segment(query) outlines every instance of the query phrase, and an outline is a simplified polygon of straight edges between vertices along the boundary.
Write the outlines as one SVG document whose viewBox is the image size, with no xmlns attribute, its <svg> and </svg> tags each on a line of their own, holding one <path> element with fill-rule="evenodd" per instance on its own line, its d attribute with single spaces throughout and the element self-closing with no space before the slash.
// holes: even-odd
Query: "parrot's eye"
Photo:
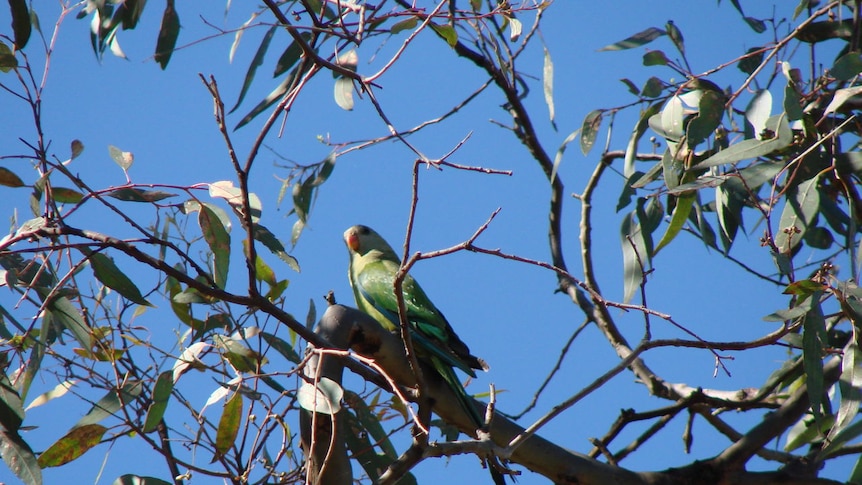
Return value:
<svg viewBox="0 0 862 485">
<path fill-rule="evenodd" d="M 369 234 L 370 229 L 366 226 L 361 225 L 357 227 L 360 234 L 365 235 Z"/>
</svg>

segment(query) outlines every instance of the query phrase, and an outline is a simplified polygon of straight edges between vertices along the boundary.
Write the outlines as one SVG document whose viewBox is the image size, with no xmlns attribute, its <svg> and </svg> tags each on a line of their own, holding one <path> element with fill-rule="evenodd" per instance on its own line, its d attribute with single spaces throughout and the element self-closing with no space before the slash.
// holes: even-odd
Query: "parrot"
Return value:
<svg viewBox="0 0 862 485">
<path fill-rule="evenodd" d="M 471 418 L 476 429 L 484 427 L 484 422 L 452 368 L 456 367 L 472 377 L 476 377 L 474 369 L 487 371 L 489 367 L 485 361 L 472 355 L 468 347 L 455 333 L 452 327 L 440 311 L 436 308 L 416 281 L 408 274 L 404 276 L 402 289 L 410 333 L 418 359 L 430 365 L 453 391 L 458 398 L 459 404 Z M 365 225 L 355 225 L 343 232 L 350 258 L 348 276 L 358 308 L 373 318 L 387 331 L 396 333 L 400 331 L 397 301 L 394 291 L 394 280 L 401 266 L 400 259 L 390 245 L 375 231 Z"/>
</svg>

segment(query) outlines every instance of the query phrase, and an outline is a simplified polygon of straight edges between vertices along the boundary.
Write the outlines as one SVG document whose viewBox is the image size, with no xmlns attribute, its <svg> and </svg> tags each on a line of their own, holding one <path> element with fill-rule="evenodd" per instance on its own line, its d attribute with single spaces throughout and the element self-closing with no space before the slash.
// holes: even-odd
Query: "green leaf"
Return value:
<svg viewBox="0 0 862 485">
<path fill-rule="evenodd" d="M 199 356 L 210 347 L 208 343 L 198 341 L 184 349 L 174 363 L 172 369 L 172 374 L 173 382 L 176 383 L 181 376 L 190 369 L 203 369 L 207 367 L 200 361 Z"/>
<path fill-rule="evenodd" d="M 831 75 L 840 81 L 849 81 L 858 75 L 862 70 L 862 55 L 858 52 L 850 52 L 838 58 L 830 71 Z"/>
<path fill-rule="evenodd" d="M 848 484 L 857 485 L 862 484 L 862 456 L 856 461 L 856 462 L 847 481 Z"/>
<path fill-rule="evenodd" d="M 190 214 L 201 210 L 202 205 L 205 205 L 211 212 L 215 214 L 222 225 L 229 233 L 231 231 L 232 225 L 230 217 L 226 211 L 217 205 L 210 203 L 199 203 L 197 200 L 191 199 L 183 203 L 181 209 L 184 214 Z"/>
<path fill-rule="evenodd" d="M 213 278 L 215 283 L 219 288 L 224 289 L 227 281 L 230 257 L 230 235 L 216 213 L 210 208 L 208 204 L 203 204 L 198 217 L 198 221 L 204 238 L 213 254 Z"/>
<path fill-rule="evenodd" d="M 218 335 L 214 335 L 213 340 L 217 347 L 221 349 L 225 358 L 237 371 L 244 372 L 258 372 L 265 359 L 258 353 L 247 347 L 242 343 L 234 339 Z"/>
<path fill-rule="evenodd" d="M 686 129 L 686 140 L 689 148 L 693 149 L 698 145 L 709 137 L 717 129 L 721 122 L 724 112 L 724 96 L 715 91 L 709 90 L 705 90 L 700 98 L 698 105 L 698 113 L 696 117 L 690 121 Z"/>
<path fill-rule="evenodd" d="M 281 242 L 276 238 L 274 234 L 265 227 L 259 224 L 255 224 L 253 234 L 254 239 L 260 242 L 283 261 L 296 272 L 300 272 L 299 262 L 294 257 L 287 253 L 285 248 Z"/>
<path fill-rule="evenodd" d="M 767 28 L 766 23 L 762 20 L 751 17 L 746 16 L 742 18 L 749 26 L 749 27 L 757 33 L 761 33 L 765 32 Z"/>
<path fill-rule="evenodd" d="M 646 109 L 641 111 L 639 119 L 628 141 L 626 148 L 623 175 L 632 182 L 632 175 L 635 171 L 635 164 L 639 142 L 649 127 L 649 119 L 653 116 L 658 113 L 661 108 L 661 102 L 655 102 Z"/>
<path fill-rule="evenodd" d="M 15 432 L 19 430 L 25 416 L 25 412 L 21 398 L 18 392 L 5 374 L 0 374 L 0 426 L 5 429 Z"/>
<path fill-rule="evenodd" d="M 51 187 L 51 193 L 55 201 L 59 203 L 66 203 L 75 204 L 80 202 L 83 198 L 83 194 L 73 189 L 61 187 Z"/>
<path fill-rule="evenodd" d="M 155 61 L 160 65 L 163 70 L 166 68 L 174 50 L 178 36 L 180 27 L 180 23 L 178 15 L 175 9 L 173 0 L 168 0 L 163 14 L 155 51 L 154 56 Z"/>
<path fill-rule="evenodd" d="M 661 95 L 664 87 L 664 83 L 658 78 L 653 76 L 648 79 L 641 90 L 641 96 L 648 98 L 655 98 Z"/>
<path fill-rule="evenodd" d="M 142 392 L 143 387 L 141 381 L 126 381 L 119 390 L 109 390 L 100 400 L 95 403 L 85 416 L 82 417 L 73 427 L 73 429 L 78 428 L 97 423 L 111 416 L 122 408 L 124 404 L 129 403 Z M 123 394 L 121 401 L 119 394 Z"/>
<path fill-rule="evenodd" d="M 806 231 L 803 237 L 804 242 L 810 247 L 817 249 L 829 249 L 833 244 L 835 240 L 831 232 L 827 229 L 823 227 L 809 227 Z"/>
<path fill-rule="evenodd" d="M 0 40 L 0 72 L 7 73 L 14 69 L 18 67 L 18 63 L 17 59 L 9 47 Z"/>
<path fill-rule="evenodd" d="M 640 92 L 636 84 L 632 81 L 626 78 L 620 79 L 620 81 L 627 87 L 628 91 L 636 96 L 638 96 Z"/>
<path fill-rule="evenodd" d="M 77 158 L 84 150 L 84 145 L 81 141 L 76 139 L 72 141 L 70 145 L 71 151 L 71 159 Z"/>
<path fill-rule="evenodd" d="M 554 67 L 549 50 L 544 46 L 543 75 L 543 92 L 545 101 L 549 111 L 549 118 L 552 126 L 556 131 L 555 116 L 555 112 L 553 92 L 554 72 Z"/>
<path fill-rule="evenodd" d="M 298 71 L 297 69 L 293 69 L 288 76 L 285 77 L 279 85 L 274 89 L 238 122 L 234 129 L 238 129 L 244 126 L 250 122 L 261 113 L 265 111 L 271 106 L 283 97 L 296 78 Z"/>
<path fill-rule="evenodd" d="M 28 9 L 26 0 L 9 0 L 12 20 L 12 25 L 16 50 L 22 50 L 28 42 L 31 35 L 32 30 L 30 13 Z"/>
<path fill-rule="evenodd" d="M 820 194 L 817 187 L 818 177 L 804 181 L 797 186 L 789 189 L 785 198 L 785 205 L 778 225 L 773 232 L 775 244 L 781 252 L 788 252 L 797 246 L 802 240 L 808 230 L 812 226 L 819 211 L 820 203 Z"/>
<path fill-rule="evenodd" d="M 235 391 L 225 404 L 222 415 L 219 421 L 215 444 L 215 455 L 212 462 L 217 460 L 225 454 L 231 447 L 235 441 L 242 421 L 242 415 L 243 407 L 242 394 Z"/>
<path fill-rule="evenodd" d="M 667 34 L 664 30 L 655 27 L 651 27 L 643 31 L 637 33 L 625 39 L 612 44 L 607 45 L 599 49 L 599 51 L 613 51 L 629 49 L 647 44 L 660 37 Z"/>
<path fill-rule="evenodd" d="M 635 222 L 633 214 L 628 214 L 623 220 L 620 233 L 623 257 L 623 272 L 624 292 L 623 303 L 629 303 L 643 281 L 645 269 L 640 262 L 645 260 L 645 245 L 643 244 L 642 231 L 640 225 Z"/>
<path fill-rule="evenodd" d="M 305 182 L 298 182 L 293 186 L 292 193 L 292 197 L 294 205 L 294 210 L 301 221 L 306 222 L 313 197 L 313 192 L 314 186 Z"/>
<path fill-rule="evenodd" d="M 685 224 L 693 205 L 696 195 L 694 191 L 678 196 L 671 218 L 670 223 L 661 239 L 655 248 L 653 255 L 657 254 L 659 250 L 668 245 L 676 236 Z"/>
<path fill-rule="evenodd" d="M 337 153 L 332 152 L 321 162 L 315 176 L 311 179 L 311 185 L 316 187 L 322 185 L 331 175 L 334 169 L 337 158 Z"/>
<path fill-rule="evenodd" d="M 284 279 L 278 281 L 273 285 L 269 289 L 265 296 L 269 301 L 274 301 L 280 297 L 284 292 L 287 288 L 289 284 L 289 280 Z"/>
<path fill-rule="evenodd" d="M 663 170 L 663 160 L 656 163 L 645 173 L 639 178 L 635 179 L 629 186 L 636 189 L 645 187 L 648 184 L 656 180 L 662 174 Z"/>
<path fill-rule="evenodd" d="M 130 152 L 125 152 L 113 145 L 109 145 L 108 148 L 111 159 L 121 167 L 124 171 L 128 171 L 134 161 L 134 155 Z"/>
<path fill-rule="evenodd" d="M 766 129 L 775 135 L 771 138 L 743 140 L 719 152 L 693 167 L 695 169 L 701 169 L 731 163 L 736 163 L 743 160 L 755 158 L 773 153 L 789 146 L 793 140 L 793 135 L 785 114 L 772 116 L 766 123 Z"/>
<path fill-rule="evenodd" d="M 71 387 L 77 382 L 73 380 L 65 380 L 50 390 L 38 396 L 27 406 L 25 410 L 40 406 L 54 399 L 61 397 L 66 394 Z M 40 348 L 38 346 L 33 348 Z"/>
<path fill-rule="evenodd" d="M 303 54 L 302 46 L 297 41 L 293 41 L 288 46 L 277 61 L 273 76 L 274 77 L 278 77 L 286 72 L 296 64 Z M 299 35 L 306 44 L 311 41 L 312 35 L 308 32 L 303 32 Z"/>
<path fill-rule="evenodd" d="M 173 482 L 168 482 L 158 478 L 128 474 L 126 474 L 117 478 L 111 485 L 172 485 Z"/>
<path fill-rule="evenodd" d="M 276 335 L 264 332 L 261 332 L 260 335 L 263 340 L 289 361 L 299 365 L 301 358 L 297 352 L 285 341 Z"/>
<path fill-rule="evenodd" d="M 251 85 L 257 70 L 263 63 L 267 51 L 270 45 L 276 31 L 280 26 L 276 24 L 269 28 L 265 34 L 248 68 L 236 103 L 229 111 L 231 113 L 237 109 L 242 102 Z"/>
<path fill-rule="evenodd" d="M 152 401 L 148 409 L 146 419 L 142 429 L 145 434 L 156 430 L 164 415 L 170 397 L 173 389 L 173 371 L 166 371 L 159 374 L 152 392 Z"/>
<path fill-rule="evenodd" d="M 783 389 L 790 385 L 799 378 L 802 374 L 801 366 L 799 366 L 800 356 L 797 355 L 783 362 L 781 366 L 773 371 L 761 387 L 760 391 L 776 389 Z"/>
<path fill-rule="evenodd" d="M 668 147 L 665 151 L 662 158 L 662 173 L 664 177 L 665 184 L 669 190 L 675 190 L 680 184 L 683 173 L 683 165 L 681 160 L 673 155 L 677 150 L 673 143 L 669 143 Z"/>
<path fill-rule="evenodd" d="M 769 322 L 779 322 L 792 321 L 803 316 L 810 311 L 810 305 L 798 305 L 788 309 L 781 309 L 774 312 L 773 313 L 763 317 L 763 320 Z"/>
<path fill-rule="evenodd" d="M 660 113 L 651 117 L 648 121 L 650 128 L 665 139 L 671 142 L 678 142 L 682 137 L 684 133 L 684 120 L 686 115 L 685 108 L 682 101 L 679 96 L 673 95 L 665 104 Z"/>
<path fill-rule="evenodd" d="M 15 173 L 8 169 L 4 167 L 0 167 L 0 185 L 16 188 L 25 186 L 23 180 L 18 177 Z"/>
<path fill-rule="evenodd" d="M 60 466 L 75 460 L 100 442 L 102 437 L 108 429 L 103 426 L 98 424 L 90 424 L 74 428 L 63 437 L 51 445 L 48 449 L 41 453 L 38 459 L 39 466 L 43 468 Z"/>
<path fill-rule="evenodd" d="M 856 421 L 855 423 L 845 428 L 835 436 L 835 438 L 821 451 L 820 456 L 827 456 L 836 451 L 840 450 L 843 444 L 862 435 L 862 421 Z M 829 416 L 824 420 L 824 424 L 831 425 L 833 416 Z"/>
<path fill-rule="evenodd" d="M 79 312 L 78 308 L 70 302 L 68 298 L 64 297 L 60 297 L 49 300 L 45 317 L 51 320 L 51 322 L 58 325 L 62 328 L 68 329 L 83 348 L 88 349 L 92 347 L 92 332 Z M 51 292 L 48 288 L 37 288 L 38 292 L 43 299 L 48 296 Z"/>
<path fill-rule="evenodd" d="M 131 279 L 120 270 L 109 257 L 101 253 L 96 253 L 85 247 L 81 247 L 80 250 L 89 260 L 95 276 L 102 284 L 116 291 L 128 300 L 140 305 L 152 306 L 143 296 L 141 292 Z"/>
<path fill-rule="evenodd" d="M 291 238 L 290 242 L 293 247 L 295 247 L 298 240 L 305 227 L 305 223 L 302 219 L 297 219 L 293 225 L 291 231 Z"/>
<path fill-rule="evenodd" d="M 353 110 L 354 106 L 353 92 L 354 88 L 352 79 L 345 77 L 340 77 L 334 81 L 334 98 L 337 105 L 344 110 L 349 111 Z"/>
<path fill-rule="evenodd" d="M 365 430 L 359 420 L 351 413 L 343 413 L 345 427 L 347 431 L 345 434 L 345 441 L 352 456 L 362 467 L 372 483 L 377 483 L 381 474 L 381 470 L 385 470 L 394 460 L 382 453 L 378 453 L 375 449 L 375 445 L 369 437 L 369 433 Z"/>
<path fill-rule="evenodd" d="M 659 50 L 655 50 L 653 51 L 649 51 L 643 55 L 643 66 L 667 65 L 669 61 L 663 52 Z"/>
<path fill-rule="evenodd" d="M 788 82 L 785 87 L 784 94 L 783 107 L 789 121 L 801 120 L 804 114 L 801 104 L 801 96 L 792 83 Z"/>
<path fill-rule="evenodd" d="M 354 413 L 359 425 L 358 429 L 366 430 L 370 436 L 383 452 L 386 457 L 391 460 L 397 459 L 398 455 L 394 446 L 391 442 L 387 433 L 381 424 L 377 414 L 373 410 L 360 396 L 351 391 L 345 391 L 344 395 L 345 401 Z"/>
<path fill-rule="evenodd" d="M 685 55 L 684 40 L 680 30 L 671 19 L 666 24 L 667 35 L 668 35 L 677 49 L 684 58 Z"/>
<path fill-rule="evenodd" d="M 741 71 L 748 75 L 753 74 L 763 61 L 763 55 L 762 48 L 754 47 L 747 50 L 746 56 L 737 63 L 737 68 Z"/>
<path fill-rule="evenodd" d="M 394 35 L 406 30 L 411 30 L 415 28 L 418 24 L 418 17 L 411 17 L 404 20 L 399 21 L 392 25 L 390 29 L 390 34 Z"/>
<path fill-rule="evenodd" d="M 314 300 L 309 298 L 309 309 L 306 318 L 305 327 L 312 330 L 317 320 L 316 313 L 316 308 L 314 304 Z"/>
<path fill-rule="evenodd" d="M 838 89 L 835 91 L 832 99 L 824 111 L 824 115 L 828 115 L 837 111 L 849 100 L 862 93 L 862 86 L 853 86 L 855 87 Z M 851 152 L 851 154 L 859 155 L 859 152 Z"/>
<path fill-rule="evenodd" d="M 823 436 L 828 430 L 834 420 L 834 416 L 827 416 L 821 421 L 813 420 L 809 414 L 805 414 L 787 433 L 786 442 L 784 446 L 784 451 L 789 452 L 793 451 L 805 445 L 821 441 Z"/>
<path fill-rule="evenodd" d="M 232 181 L 220 181 L 209 184 L 209 195 L 214 198 L 221 198 L 228 202 L 232 209 L 242 218 L 244 211 L 243 191 L 238 187 L 234 187 Z M 262 212 L 262 204 L 260 198 L 254 193 L 248 193 L 248 203 L 251 214 L 252 223 L 258 223 Z M 220 218 L 225 227 L 230 227 L 225 222 L 225 218 L 220 216 Z M 220 211 L 214 210 L 215 214 L 220 214 Z M 193 211 L 197 209 L 195 206 L 191 206 Z M 211 205 L 211 209 L 215 208 Z"/>
<path fill-rule="evenodd" d="M 766 121 L 771 117 L 772 103 L 772 95 L 768 89 L 763 89 L 756 92 L 746 108 L 745 112 L 746 126 L 746 138 L 755 138 L 760 139 L 766 128 Z"/>
<path fill-rule="evenodd" d="M 632 184 L 643 176 L 643 172 L 636 171 L 627 179 L 623 186 L 623 188 L 618 199 L 616 209 L 615 207 L 615 212 L 619 212 L 630 204 L 632 199 L 636 194 L 636 190 L 632 188 Z"/>
<path fill-rule="evenodd" d="M 121 13 L 122 27 L 125 30 L 131 30 L 135 28 L 141 16 L 147 0 L 125 0 L 118 8 L 118 14 Z"/>
<path fill-rule="evenodd" d="M 446 41 L 449 46 L 454 48 L 458 42 L 458 37 L 456 32 L 453 26 L 446 24 L 440 25 L 433 22 L 429 24 L 432 29 L 442 38 Z"/>
<path fill-rule="evenodd" d="M 156 190 L 143 190 L 135 188 L 124 188 L 120 189 L 117 189 L 106 194 L 108 196 L 122 201 L 135 202 L 148 202 L 150 203 L 159 201 L 176 196 L 177 194 Z"/>
<path fill-rule="evenodd" d="M 34 453 L 30 447 L 17 433 L 0 428 L 0 455 L 7 466 L 25 485 L 42 485 L 42 473 Z"/>
<path fill-rule="evenodd" d="M 580 142 L 581 151 L 585 156 L 589 153 L 593 146 L 600 128 L 603 116 L 603 110 L 594 110 L 586 115 L 582 124 Z"/>
<path fill-rule="evenodd" d="M 816 419 L 820 421 L 823 416 L 824 384 L 823 361 L 823 344 L 820 335 L 825 332 L 825 322 L 821 308 L 818 302 L 819 295 L 815 295 L 811 297 L 815 304 L 803 318 L 803 367 L 805 371 L 807 391 L 811 405 L 811 409 Z"/>
<path fill-rule="evenodd" d="M 827 436 L 827 442 L 832 442 L 837 434 L 850 426 L 857 415 L 862 401 L 862 353 L 857 342 L 851 339 L 845 347 L 842 362 L 842 373 L 838 384 L 841 395 L 840 403 L 835 422 Z"/>
<path fill-rule="evenodd" d="M 849 18 L 838 21 L 822 21 L 809 23 L 800 29 L 796 36 L 799 41 L 810 43 L 816 43 L 838 38 L 849 40 L 853 34 L 853 20 Z"/>
<path fill-rule="evenodd" d="M 552 183 L 555 178 L 562 161 L 564 153 L 568 146 L 577 136 L 581 129 L 578 129 L 569 134 L 566 138 L 561 144 L 556 153 L 550 179 Z"/>
<path fill-rule="evenodd" d="M 673 195 L 678 195 L 686 192 L 700 190 L 700 189 L 716 187 L 735 177 L 732 175 L 714 175 L 706 174 L 690 182 L 681 184 L 670 190 L 666 193 Z"/>
<path fill-rule="evenodd" d="M 297 401 L 301 408 L 311 412 L 332 415 L 338 413 L 341 409 L 341 400 L 345 392 L 339 384 L 331 379 L 322 376 L 316 383 L 303 382 L 297 394 Z"/>
<path fill-rule="evenodd" d="M 516 18 L 512 15 L 507 15 L 506 18 L 508 21 L 510 29 L 510 42 L 515 42 L 519 39 L 522 32 L 523 27 L 521 22 Z"/>
<path fill-rule="evenodd" d="M 272 286 L 277 283 L 276 276 L 274 272 L 270 266 L 260 257 L 260 254 L 257 254 L 255 264 L 255 276 L 258 281 L 266 282 L 268 285 Z"/>
</svg>

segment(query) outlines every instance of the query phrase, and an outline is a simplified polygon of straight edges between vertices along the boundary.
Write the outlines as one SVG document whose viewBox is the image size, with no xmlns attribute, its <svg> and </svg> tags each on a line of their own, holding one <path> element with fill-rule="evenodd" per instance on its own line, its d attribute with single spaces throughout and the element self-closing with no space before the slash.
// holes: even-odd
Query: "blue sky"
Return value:
<svg viewBox="0 0 862 485">
<path fill-rule="evenodd" d="M 233 179 L 232 170 L 212 116 L 212 102 L 197 73 L 215 76 L 228 106 L 232 106 L 264 28 L 247 31 L 232 64 L 227 61 L 233 35 L 220 36 L 178 50 L 163 73 L 151 59 L 162 6 L 151 1 L 137 30 L 121 33 L 120 42 L 129 60 L 106 56 L 100 65 L 89 46 L 88 21 L 68 18 L 62 23 L 44 100 L 44 129 L 58 158 L 67 158 L 70 140 L 83 140 L 87 150 L 70 168 L 97 187 L 123 184 L 126 176 L 108 157 L 108 144 L 134 153 L 133 182 L 187 184 Z M 651 75 L 667 78 L 666 68 L 641 66 L 642 48 L 623 52 L 596 52 L 599 48 L 651 26 L 663 27 L 669 18 L 682 30 L 694 72 L 702 72 L 772 38 L 749 29 L 728 2 L 623 2 L 556 2 L 545 15 L 542 33 L 554 61 L 557 132 L 550 126 L 539 80 L 533 83 L 527 101 L 546 147 L 552 153 L 592 109 L 614 107 L 635 100 L 618 79 L 626 77 L 640 85 Z M 453 170 L 422 170 L 413 250 L 429 251 L 450 246 L 468 238 L 498 207 L 503 210 L 477 244 L 547 262 L 547 180 L 513 135 L 489 120 L 510 124 L 498 93 L 489 89 L 459 115 L 409 138 L 429 157 L 440 157 L 471 132 L 471 138 L 450 161 L 514 172 L 510 177 Z M 473 351 L 493 367 L 470 385 L 470 392 L 484 392 L 490 382 L 504 390 L 497 405 L 506 412 L 520 412 L 556 360 L 561 346 L 582 320 L 579 310 L 555 291 L 555 276 L 546 270 L 482 255 L 461 253 L 420 263 L 412 272 Z M 293 253 L 303 267 L 301 275 L 275 265 L 280 276 L 291 278 L 287 309 L 302 320 L 311 298 L 323 309 L 322 295 L 332 289 L 341 303 L 352 303 L 346 276 L 347 256 L 340 234 L 357 222 L 373 227 L 397 247 L 403 239 L 411 193 L 412 153 L 394 141 L 339 158 L 331 179 L 321 188 L 308 226 Z M 749 276 L 684 234 L 658 256 L 649 285 L 649 306 L 670 315 L 707 340 L 750 339 L 773 329 L 761 317 L 787 304 L 773 288 Z M 303 164 L 320 161 L 331 151 L 317 136 L 339 142 L 383 136 L 387 130 L 367 101 L 360 99 L 352 112 L 343 111 L 332 101 L 332 77 L 322 74 L 310 85 L 292 111 L 282 138 L 270 137 L 256 164 L 251 186 L 264 202 L 264 223 L 286 242 L 294 219 L 275 202 L 285 170 L 276 166 L 279 155 Z M 482 74 L 427 32 L 380 81 L 379 100 L 398 130 L 441 114 L 484 82 Z M 654 398 L 624 373 L 546 427 L 540 434 L 574 451 L 588 452 L 588 438 L 602 436 L 623 407 L 643 411 L 669 404 Z M 668 381 L 725 389 L 759 386 L 787 353 L 776 349 L 736 355 L 727 364 L 733 376 L 713 375 L 713 358 L 708 352 L 673 349 L 648 353 L 648 363 Z M 557 379 L 523 422 L 524 426 L 592 381 L 618 360 L 596 329 L 589 328 L 574 344 Z M 162 473 L 158 459 L 143 456 L 131 440 L 119 440 L 112 450 L 93 449 L 78 463 L 44 472 L 48 484 L 75 473 L 82 483 L 109 483 L 121 473 Z M 613 212 L 623 179 L 609 174 L 597 195 L 595 250 L 605 297 L 622 299 L 619 215 Z M 698 421 L 692 455 L 682 454 L 684 418 L 679 416 L 653 441 L 622 464 L 634 470 L 657 470 L 712 456 L 729 444 Z M 218 26 L 236 27 L 247 19 L 245 7 L 236 1 L 225 17 L 224 3 L 212 2 L 206 6 L 178 4 L 182 25 L 180 46 L 215 33 L 200 17 Z M 67 398 L 32 410 L 25 423 L 40 426 L 25 437 L 37 450 L 47 446 L 84 413 Z M 6 100 L 0 114 L 0 144 L 3 154 L 26 151 L 16 139 L 33 137 L 26 107 Z M 486 477 L 472 456 L 424 462 L 415 471 L 422 483 L 446 475 L 466 484 Z M 584 158 L 575 143 L 568 148 L 559 172 L 569 192 L 579 192 L 593 168 L 607 132 L 604 126 L 592 154 Z M 231 125 L 276 85 L 268 75 L 287 36 L 279 35 L 243 106 L 228 120 Z M 564 216 L 566 255 L 572 274 L 580 275 L 577 235 L 580 208 L 575 198 L 567 201 Z M 732 254 L 764 272 L 773 272 L 769 253 L 758 245 L 759 233 L 738 240 Z M 375 72 L 402 40 L 394 37 L 378 50 L 377 38 L 360 48 L 359 73 Z M 4 218 L 15 208 L 23 221 L 29 211 L 20 189 L 0 188 Z M 635 122 L 634 112 L 618 115 L 610 148 L 622 148 Z M 642 315 L 613 312 L 621 327 L 634 342 L 642 334 Z M 541 77 L 542 49 L 537 42 L 519 62 L 522 72 Z M 243 157 L 261 124 L 262 118 L 231 135 Z M 162 332 L 175 325 L 160 309 L 145 313 L 140 322 Z M 59 10 L 53 1 L 36 7 L 47 34 Z M 89 218 L 86 211 L 71 222 L 110 232 L 115 221 Z M 774 13 L 770 2 L 746 2 L 747 15 L 763 18 Z M 743 77 L 732 68 L 710 79 L 722 86 L 738 86 Z M 827 477 L 846 478 L 853 463 L 845 458 L 826 468 Z M 680 332 L 660 321 L 652 322 L 655 337 L 683 337 Z M 648 47 L 674 53 L 668 38 L 661 38 Z M 519 484 L 547 483 L 526 470 Z M 96 474 L 106 453 L 110 453 L 100 480 Z M 1 9 L 0 26 L 9 25 L 8 11 Z M 16 482 L 0 467 L 0 482 Z M 745 417 L 726 417 L 744 429 Z M 37 60 L 35 37 L 27 51 Z M 210 392 L 202 382 L 200 405 Z M 141 211 L 144 223 L 152 212 Z"/>
</svg>

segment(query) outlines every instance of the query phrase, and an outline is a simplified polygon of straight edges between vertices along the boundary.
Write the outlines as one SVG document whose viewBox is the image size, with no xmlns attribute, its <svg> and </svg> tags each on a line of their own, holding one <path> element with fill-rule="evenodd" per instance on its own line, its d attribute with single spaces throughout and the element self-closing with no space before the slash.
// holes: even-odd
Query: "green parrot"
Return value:
<svg viewBox="0 0 862 485">
<path fill-rule="evenodd" d="M 471 355 L 468 347 L 456 334 L 441 312 L 436 308 L 416 281 L 409 274 L 404 277 L 402 290 L 413 343 L 418 359 L 431 365 L 458 397 L 459 403 L 471 417 L 477 430 L 484 425 L 484 418 L 480 416 L 452 368 L 457 367 L 472 377 L 476 376 L 474 369 L 488 370 L 488 366 L 483 360 Z M 348 276 L 358 308 L 372 317 L 389 332 L 400 332 L 397 302 L 394 291 L 394 279 L 400 268 L 400 259 L 388 243 L 378 234 L 367 226 L 357 225 L 345 230 L 344 237 L 350 256 Z"/>
</svg>

